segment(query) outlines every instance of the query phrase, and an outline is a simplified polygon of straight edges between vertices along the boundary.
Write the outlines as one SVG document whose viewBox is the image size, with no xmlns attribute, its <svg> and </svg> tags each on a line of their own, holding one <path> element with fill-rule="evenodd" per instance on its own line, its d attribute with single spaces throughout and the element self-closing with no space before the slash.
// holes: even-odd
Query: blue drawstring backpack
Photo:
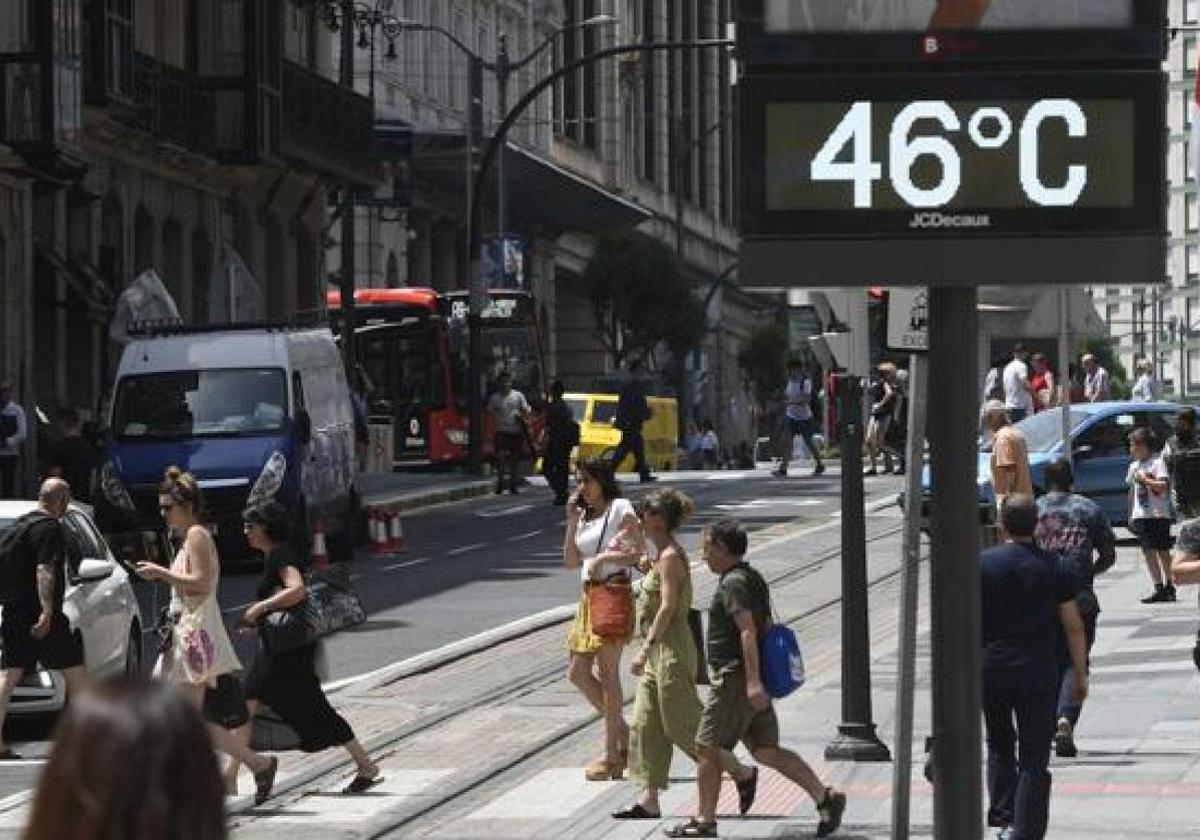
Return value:
<svg viewBox="0 0 1200 840">
<path fill-rule="evenodd" d="M 774 621 L 765 631 L 760 642 L 760 669 L 763 686 L 769 696 L 775 699 L 783 699 L 805 684 L 806 677 L 804 662 L 797 636 L 791 628 L 780 622 L 771 602 L 768 584 L 757 570 L 747 564 L 743 564 L 746 571 L 771 610 Z"/>
<path fill-rule="evenodd" d="M 786 697 L 805 684 L 806 677 L 803 657 L 796 634 L 787 625 L 775 623 L 766 631 L 760 645 L 760 658 L 761 676 L 764 688 L 770 697 L 777 699 Z"/>
</svg>

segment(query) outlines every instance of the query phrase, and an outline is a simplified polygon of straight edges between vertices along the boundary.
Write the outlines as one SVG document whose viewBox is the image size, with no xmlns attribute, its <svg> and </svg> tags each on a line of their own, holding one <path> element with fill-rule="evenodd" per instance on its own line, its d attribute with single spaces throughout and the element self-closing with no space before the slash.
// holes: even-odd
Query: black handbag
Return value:
<svg viewBox="0 0 1200 840">
<path fill-rule="evenodd" d="M 317 616 L 317 638 L 364 624 L 367 618 L 364 605 L 349 579 L 349 571 L 343 566 L 332 566 L 327 569 L 312 573 L 309 578 L 307 603 L 311 604 Z"/>
<path fill-rule="evenodd" d="M 293 607 L 268 614 L 263 622 L 263 631 L 266 646 L 271 653 L 284 653 L 314 644 L 319 637 L 320 617 L 309 593 L 303 601 Z"/>
<path fill-rule="evenodd" d="M 689 608 L 687 618 L 697 652 L 697 668 L 694 682 L 698 685 L 710 685 L 708 674 L 702 615 L 700 610 L 693 608 Z"/>
</svg>

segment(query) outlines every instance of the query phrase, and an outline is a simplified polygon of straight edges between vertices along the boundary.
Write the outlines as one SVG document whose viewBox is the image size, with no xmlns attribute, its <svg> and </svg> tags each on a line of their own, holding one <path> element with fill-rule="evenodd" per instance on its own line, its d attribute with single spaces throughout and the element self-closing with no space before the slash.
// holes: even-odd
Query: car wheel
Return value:
<svg viewBox="0 0 1200 840">
<path fill-rule="evenodd" d="M 124 674 L 129 677 L 142 677 L 142 636 L 139 628 L 135 623 L 130 630 L 125 660 Z"/>
</svg>

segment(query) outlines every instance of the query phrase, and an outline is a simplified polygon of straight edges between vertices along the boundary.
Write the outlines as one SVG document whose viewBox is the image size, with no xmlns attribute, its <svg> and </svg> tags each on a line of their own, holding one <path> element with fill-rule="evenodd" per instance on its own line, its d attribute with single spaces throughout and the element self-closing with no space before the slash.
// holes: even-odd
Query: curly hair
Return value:
<svg viewBox="0 0 1200 840">
<path fill-rule="evenodd" d="M 666 522 L 668 529 L 673 532 L 686 523 L 691 517 L 694 511 L 694 504 L 691 498 L 682 492 L 671 488 L 667 488 L 650 492 L 640 500 L 637 506 L 639 516 L 644 517 L 648 514 L 653 514 L 662 517 Z"/>
<path fill-rule="evenodd" d="M 159 486 L 159 494 L 168 496 L 176 503 L 189 506 L 196 517 L 201 517 L 204 511 L 203 496 L 196 478 L 191 474 L 176 466 L 171 466 L 165 471 L 164 479 Z"/>
</svg>

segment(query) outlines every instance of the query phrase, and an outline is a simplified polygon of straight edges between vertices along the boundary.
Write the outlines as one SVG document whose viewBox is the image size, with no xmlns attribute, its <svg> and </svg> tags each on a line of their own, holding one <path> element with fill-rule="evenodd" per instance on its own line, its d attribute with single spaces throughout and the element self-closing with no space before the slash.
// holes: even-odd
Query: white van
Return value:
<svg viewBox="0 0 1200 840">
<path fill-rule="evenodd" d="M 109 441 L 100 473 L 96 515 L 105 533 L 130 532 L 141 535 L 161 529 L 156 490 L 167 468 L 175 464 L 195 475 L 204 493 L 205 516 L 216 537 L 223 562 L 239 563 L 249 555 L 241 523 L 246 506 L 273 499 L 295 511 L 295 548 L 305 552 L 311 527 L 318 519 L 324 522 L 331 557 L 348 560 L 353 550 L 353 524 L 358 504 L 354 486 L 354 425 L 350 394 L 341 357 L 330 330 L 251 326 L 210 328 L 175 326 L 144 332 L 127 345 L 120 361 L 107 428 Z"/>
</svg>

